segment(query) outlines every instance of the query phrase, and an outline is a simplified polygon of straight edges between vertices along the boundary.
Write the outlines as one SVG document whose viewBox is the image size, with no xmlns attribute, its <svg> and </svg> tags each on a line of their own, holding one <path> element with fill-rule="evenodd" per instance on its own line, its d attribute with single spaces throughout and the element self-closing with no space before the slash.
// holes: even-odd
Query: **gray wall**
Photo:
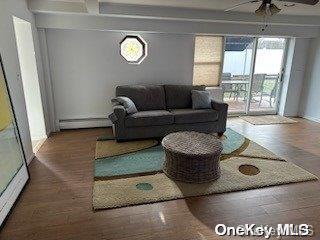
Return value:
<svg viewBox="0 0 320 240">
<path fill-rule="evenodd" d="M 26 1 L 22 0 L 0 0 L 0 51 L 2 56 L 7 79 L 13 102 L 24 149 L 26 154 L 27 160 L 30 161 L 33 155 L 26 109 L 20 70 L 13 23 L 12 15 L 25 20 L 31 23 L 33 32 L 38 73 L 41 87 L 44 86 L 42 66 L 37 33 L 34 22 L 34 17 L 27 7 Z M 45 97 L 43 97 L 43 101 L 45 102 Z"/>
<path fill-rule="evenodd" d="M 306 64 L 308 56 L 308 51 L 310 44 L 310 39 L 306 38 L 291 38 L 288 43 L 288 50 L 286 58 L 286 66 L 283 78 L 282 94 L 280 99 L 279 112 L 280 115 L 289 116 L 299 116 L 299 108 L 301 92 L 304 80 L 304 76 L 306 68 Z"/>
<path fill-rule="evenodd" d="M 301 101 L 300 108 L 300 115 L 308 119 L 315 121 L 320 122 L 320 107 L 319 103 L 320 99 L 320 37 L 316 38 L 317 39 L 312 39 L 311 44 L 309 51 L 309 57 L 307 65 L 307 68 L 305 76 L 304 88 L 303 88 Z"/>
<path fill-rule="evenodd" d="M 133 84 L 163 84 L 167 83 L 188 84 L 192 84 L 193 64 L 194 39 L 193 35 L 150 33 L 142 33 L 140 34 L 148 44 L 148 55 L 144 61 L 139 65 L 132 65 L 127 63 L 119 54 L 119 43 L 125 35 L 125 33 L 115 32 L 110 32 L 78 30 L 65 30 L 47 29 L 47 41 L 51 75 L 51 79 L 53 87 L 56 118 L 59 120 L 92 118 L 105 118 L 107 114 L 112 110 L 110 101 L 114 94 L 116 85 Z"/>
</svg>

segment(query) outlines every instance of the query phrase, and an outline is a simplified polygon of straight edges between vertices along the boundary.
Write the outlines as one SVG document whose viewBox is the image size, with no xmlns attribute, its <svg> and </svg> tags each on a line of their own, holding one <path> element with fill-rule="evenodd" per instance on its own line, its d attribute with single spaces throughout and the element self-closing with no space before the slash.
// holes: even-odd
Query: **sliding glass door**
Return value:
<svg viewBox="0 0 320 240">
<path fill-rule="evenodd" d="M 279 98 L 283 65 L 283 61 L 286 47 L 286 39 L 282 38 L 271 38 L 239 37 L 226 37 L 223 70 L 221 81 L 222 83 L 224 101 L 229 104 L 229 114 L 276 114 L 278 109 L 278 98 Z"/>
<path fill-rule="evenodd" d="M 247 109 L 248 100 L 249 82 L 250 75 L 251 71 L 251 67 L 253 59 L 254 41 L 254 37 L 226 37 L 223 71 L 221 80 L 221 84 L 224 92 L 223 96 L 225 102 L 229 103 L 229 111 L 232 113 L 240 113 L 244 114 Z"/>
<path fill-rule="evenodd" d="M 286 42 L 284 38 L 258 38 L 257 42 L 256 53 L 254 68 L 251 87 L 251 100 L 249 104 L 249 113 L 277 113 L 277 109 L 280 83 L 282 70 L 282 65 L 285 49 L 285 42 Z"/>
</svg>

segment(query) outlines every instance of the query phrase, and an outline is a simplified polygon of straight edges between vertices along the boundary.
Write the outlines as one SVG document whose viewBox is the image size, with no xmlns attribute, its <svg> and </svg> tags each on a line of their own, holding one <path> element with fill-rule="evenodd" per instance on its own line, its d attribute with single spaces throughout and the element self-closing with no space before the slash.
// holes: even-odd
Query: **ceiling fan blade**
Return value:
<svg viewBox="0 0 320 240">
<path fill-rule="evenodd" d="M 274 4 L 262 4 L 255 12 L 256 15 L 259 16 L 263 17 L 264 16 L 272 16 L 279 13 L 282 10 L 280 9 Z"/>
<path fill-rule="evenodd" d="M 286 2 L 299 3 L 309 5 L 315 5 L 320 1 L 318 0 L 278 0 L 276 1 Z"/>
<path fill-rule="evenodd" d="M 227 9 L 224 11 L 226 12 L 230 11 L 239 7 L 246 4 L 251 3 L 261 2 L 263 0 L 251 0 L 249 1 L 244 2 L 234 5 L 234 6 Z"/>
</svg>

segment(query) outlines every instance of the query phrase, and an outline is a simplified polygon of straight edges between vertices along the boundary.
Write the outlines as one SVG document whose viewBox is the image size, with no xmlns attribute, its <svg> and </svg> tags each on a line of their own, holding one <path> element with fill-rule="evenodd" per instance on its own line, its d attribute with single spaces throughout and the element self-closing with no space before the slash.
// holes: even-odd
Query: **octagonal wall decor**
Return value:
<svg viewBox="0 0 320 240">
<path fill-rule="evenodd" d="M 139 64 L 146 58 L 147 54 L 147 44 L 143 38 L 141 36 L 137 35 L 127 35 L 120 43 L 120 53 L 123 58 L 130 64 Z"/>
</svg>

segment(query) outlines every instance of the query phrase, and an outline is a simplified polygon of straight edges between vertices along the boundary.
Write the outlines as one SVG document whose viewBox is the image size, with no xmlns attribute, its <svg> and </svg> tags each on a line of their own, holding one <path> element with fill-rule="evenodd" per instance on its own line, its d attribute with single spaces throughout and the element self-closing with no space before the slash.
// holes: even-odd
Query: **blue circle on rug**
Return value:
<svg viewBox="0 0 320 240">
<path fill-rule="evenodd" d="M 223 136 L 220 139 L 223 145 L 223 149 L 222 154 L 230 154 L 235 151 L 239 149 L 245 143 L 246 139 L 244 136 L 231 129 L 227 129 Z"/>
<path fill-rule="evenodd" d="M 136 183 L 136 188 L 139 190 L 145 191 L 149 191 L 153 189 L 153 186 L 149 183 L 138 183 L 137 185 Z"/>
</svg>

